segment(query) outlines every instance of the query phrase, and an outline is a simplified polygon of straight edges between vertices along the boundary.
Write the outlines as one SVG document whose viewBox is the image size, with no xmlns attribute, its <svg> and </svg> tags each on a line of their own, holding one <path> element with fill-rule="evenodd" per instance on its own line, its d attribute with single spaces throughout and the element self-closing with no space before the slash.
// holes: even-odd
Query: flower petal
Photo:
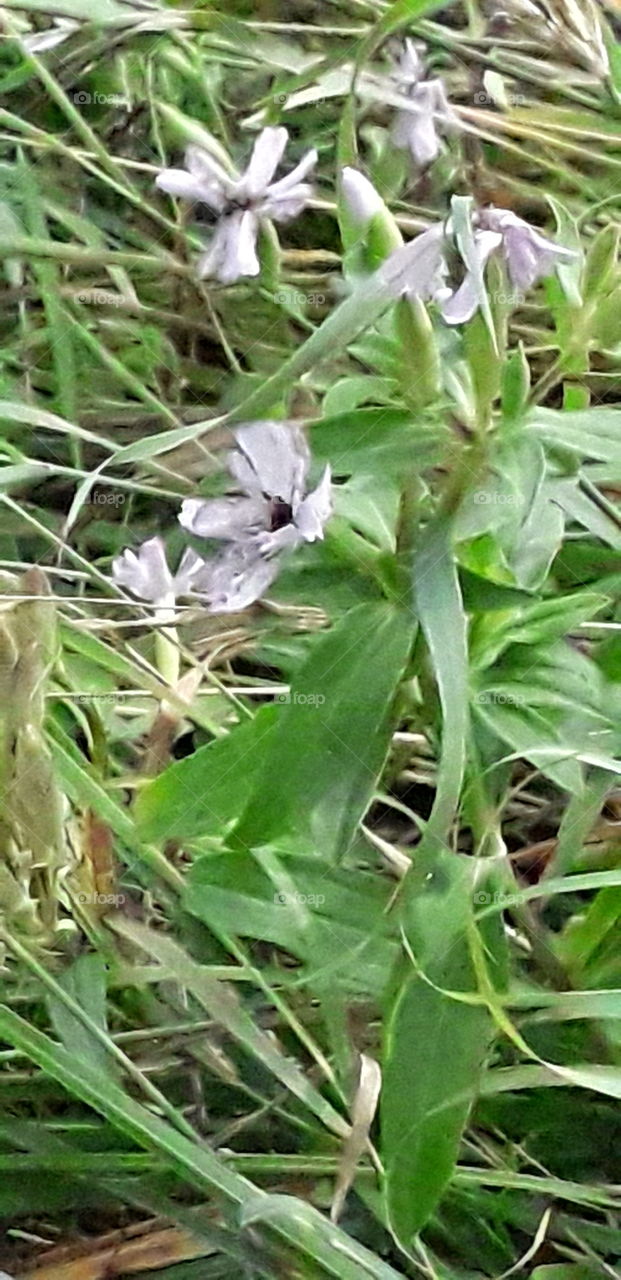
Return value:
<svg viewBox="0 0 621 1280">
<path fill-rule="evenodd" d="M 269 559 L 285 550 L 290 550 L 300 545 L 304 539 L 294 523 L 290 523 L 277 530 L 260 533 L 256 538 L 256 545 L 261 554 Z"/>
<path fill-rule="evenodd" d="M 240 450 L 256 478 L 257 486 L 263 494 L 279 498 L 294 507 L 302 496 L 309 465 L 309 453 L 305 438 L 300 428 L 295 425 L 281 422 L 267 421 L 250 424 L 237 429 L 234 434 Z"/>
<path fill-rule="evenodd" d="M 267 516 L 267 505 L 263 499 L 238 497 L 209 500 L 191 499 L 184 500 L 178 519 L 181 525 L 190 532 L 199 537 L 221 539 L 235 541 L 246 538 L 251 530 L 264 526 Z"/>
<path fill-rule="evenodd" d="M 288 140 L 288 131 L 283 127 L 270 127 L 262 129 L 255 142 L 249 163 L 237 187 L 236 195 L 255 198 L 265 192 L 283 156 Z"/>
<path fill-rule="evenodd" d="M 323 529 L 332 512 L 331 483 L 331 469 L 327 465 L 318 486 L 302 501 L 294 515 L 294 523 L 305 541 L 312 542 L 318 539 L 323 539 Z"/>
<path fill-rule="evenodd" d="M 191 593 L 207 562 L 192 549 L 188 547 L 184 552 L 178 568 L 173 578 L 173 586 L 176 597 L 186 596 Z"/>
<path fill-rule="evenodd" d="M 461 121 L 454 109 L 447 95 L 444 83 L 439 77 L 427 82 L 429 93 L 429 99 L 435 118 L 437 127 L 446 132 L 451 132 L 461 129 Z"/>
<path fill-rule="evenodd" d="M 258 208 L 257 212 L 263 217 L 270 218 L 277 222 L 284 222 L 298 216 L 305 207 L 312 193 L 312 187 L 308 184 L 300 183 L 294 187 L 287 193 L 274 198 L 268 195 Z"/>
<path fill-rule="evenodd" d="M 191 175 L 206 185 L 222 189 L 223 194 L 230 195 L 236 186 L 236 181 L 216 159 L 213 155 L 204 148 L 191 144 L 186 148 L 185 157 L 186 167 Z"/>
<path fill-rule="evenodd" d="M 394 145 L 401 148 L 408 147 L 416 163 L 423 168 L 428 165 L 439 155 L 440 143 L 432 110 L 422 103 L 407 110 L 399 111 L 395 119 L 391 135 Z M 422 85 L 416 92 L 418 93 L 426 86 Z"/>
<path fill-rule="evenodd" d="M 478 308 L 480 301 L 479 283 L 474 271 L 470 270 L 466 274 L 461 284 L 447 301 L 439 301 L 442 316 L 447 324 L 463 324 L 472 318 Z M 475 236 L 475 242 L 480 268 L 483 270 L 490 256 L 502 243 L 502 238 L 499 233 L 488 231 L 476 231 Z"/>
<path fill-rule="evenodd" d="M 438 289 L 443 286 L 446 267 L 443 254 L 445 239 L 444 224 L 439 223 L 429 228 L 407 244 L 393 251 L 380 267 L 378 273 L 378 278 L 386 284 L 395 297 L 406 295 L 428 299 L 434 297 Z"/>
<path fill-rule="evenodd" d="M 315 149 L 311 149 L 294 168 L 291 172 L 268 187 L 266 193 L 270 200 L 279 200 L 282 196 L 290 194 L 293 188 L 300 184 L 317 162 L 318 154 Z"/>
<path fill-rule="evenodd" d="M 220 220 L 209 248 L 199 261 L 198 270 L 200 278 L 212 276 L 226 284 L 234 282 L 243 276 L 255 276 L 259 274 L 260 266 L 256 251 L 256 241 L 258 230 L 258 219 L 251 210 L 238 210 Z"/>
<path fill-rule="evenodd" d="M 112 575 L 115 582 L 119 585 L 127 588 L 138 598 L 151 603 L 160 603 L 168 601 L 171 597 L 174 604 L 174 594 L 173 579 L 167 563 L 165 547 L 161 538 L 155 537 L 142 544 L 137 553 L 128 548 L 112 562 Z"/>
<path fill-rule="evenodd" d="M 418 83 L 424 73 L 423 63 L 417 47 L 412 39 L 406 38 L 399 56 L 394 65 L 393 78 L 397 80 L 404 85 L 412 85 Z"/>
<path fill-rule="evenodd" d="M 227 548 L 221 556 L 208 564 L 201 586 L 211 613 L 235 612 L 247 608 L 260 598 L 277 576 L 280 566 L 277 558 L 267 559 L 261 554 L 256 544 L 235 544 Z"/>
<path fill-rule="evenodd" d="M 170 168 L 162 171 L 155 179 L 155 184 L 157 188 L 171 195 L 194 202 L 203 202 L 208 204 L 218 212 L 222 206 L 222 195 L 218 196 L 218 191 L 209 189 L 203 182 L 185 170 Z"/>
<path fill-rule="evenodd" d="M 491 206 L 481 211 L 479 218 L 480 225 L 496 231 L 502 236 L 504 253 L 511 282 L 517 290 L 526 291 L 540 278 L 550 274 L 554 270 L 555 258 L 568 260 L 576 256 L 573 251 L 557 245 L 511 211 Z"/>
</svg>

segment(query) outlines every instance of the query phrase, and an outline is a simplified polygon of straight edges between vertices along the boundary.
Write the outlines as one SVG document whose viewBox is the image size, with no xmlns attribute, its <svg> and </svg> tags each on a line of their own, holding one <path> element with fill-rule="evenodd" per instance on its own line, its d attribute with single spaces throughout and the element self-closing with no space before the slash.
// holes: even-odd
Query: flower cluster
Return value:
<svg viewBox="0 0 621 1280">
<path fill-rule="evenodd" d="M 328 466 L 314 491 L 305 491 L 311 459 L 302 429 L 294 423 L 258 422 L 238 428 L 234 434 L 237 447 L 228 457 L 228 468 L 239 492 L 233 496 L 210 500 L 188 499 L 183 502 L 179 521 L 192 535 L 222 543 L 222 551 L 205 559 L 187 548 L 176 573 L 170 573 L 162 540 L 154 537 L 143 544 L 137 553 L 127 550 L 113 562 L 113 576 L 118 585 L 128 588 L 136 597 L 154 604 L 161 622 L 166 620 L 178 597 L 199 598 L 211 613 L 242 611 L 262 596 L 279 572 L 282 554 L 300 544 L 323 538 L 323 529 L 331 513 L 331 478 Z"/>
<path fill-rule="evenodd" d="M 242 610 L 261 597 L 276 578 L 284 552 L 321 537 L 331 510 L 331 484 L 329 468 L 313 492 L 306 492 L 310 458 L 303 432 L 293 423 L 263 422 L 239 427 L 235 433 L 236 448 L 228 457 L 228 468 L 237 491 L 234 495 L 207 501 L 191 498 L 183 503 L 179 521 L 190 534 L 219 544 L 219 549 L 205 559 L 188 549 L 176 573 L 169 571 L 162 541 L 153 537 L 136 553 L 127 550 L 113 564 L 116 583 L 155 605 L 160 617 L 168 618 L 178 596 L 200 599 L 212 613 Z M 431 226 L 406 245 L 400 244 L 400 232 L 377 191 L 363 174 L 348 166 L 341 175 L 341 195 L 355 225 L 363 231 L 376 219 L 391 223 L 376 281 L 394 298 L 407 297 L 436 304 L 444 321 L 452 326 L 470 321 L 484 298 L 484 271 L 492 254 L 501 258 L 512 288 L 522 293 L 575 254 L 557 245 L 512 212 L 492 206 L 473 212 L 467 237 L 456 235 L 452 219 Z M 267 221 L 284 222 L 301 213 L 312 191 L 305 179 L 318 160 L 313 149 L 285 176 L 274 180 L 288 141 L 287 129 L 269 126 L 257 136 L 247 168 L 239 175 L 208 151 L 192 145 L 186 152 L 186 169 L 165 168 L 157 178 L 157 187 L 170 194 L 206 206 L 217 221 L 211 242 L 198 263 L 198 274 L 228 284 L 260 273 L 257 243 L 261 225 Z M 379 91 L 396 110 L 391 136 L 396 146 L 408 148 L 417 166 L 428 166 L 440 152 L 442 137 L 460 126 L 440 78 L 426 78 L 418 47 L 406 40 L 389 76 L 382 77 Z M 461 262 L 461 279 L 455 279 L 455 264 Z"/>
</svg>

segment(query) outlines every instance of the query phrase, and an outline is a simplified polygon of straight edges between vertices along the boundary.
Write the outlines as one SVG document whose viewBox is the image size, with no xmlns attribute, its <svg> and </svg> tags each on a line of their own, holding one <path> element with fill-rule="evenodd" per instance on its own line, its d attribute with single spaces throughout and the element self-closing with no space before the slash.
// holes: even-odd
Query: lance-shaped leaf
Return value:
<svg viewBox="0 0 621 1280">
<path fill-rule="evenodd" d="M 404 958 L 394 979 L 385 1026 L 381 1112 L 381 1154 L 385 1168 L 385 1194 L 387 1215 L 392 1228 L 406 1249 L 427 1221 L 453 1174 L 459 1145 L 493 1030 L 492 1016 L 484 1004 L 469 1001 L 477 986 L 468 937 L 472 908 L 472 863 L 444 852 L 422 888 L 412 879 L 404 912 Z M 504 984 L 502 935 L 498 920 L 495 932 L 485 937 L 488 965 L 497 985 Z M 466 1001 L 455 998 L 455 993 L 465 993 Z"/>
<path fill-rule="evenodd" d="M 233 837 L 247 849 L 280 840 L 300 851 L 313 852 L 334 861 L 346 851 L 365 812 L 383 765 L 390 740 L 392 702 L 406 663 L 411 642 L 411 622 L 405 613 L 387 604 L 361 604 L 319 642 L 292 687 L 289 705 L 283 709 L 282 721 L 267 747 L 263 769 Z"/>
</svg>

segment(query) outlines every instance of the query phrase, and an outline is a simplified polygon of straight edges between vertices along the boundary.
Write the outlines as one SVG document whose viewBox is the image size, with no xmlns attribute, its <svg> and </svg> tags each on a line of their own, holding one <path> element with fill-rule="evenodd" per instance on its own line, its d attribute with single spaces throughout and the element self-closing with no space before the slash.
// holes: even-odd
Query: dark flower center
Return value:
<svg viewBox="0 0 621 1280">
<path fill-rule="evenodd" d="M 290 524 L 292 521 L 293 514 L 291 504 L 276 496 L 269 499 L 270 507 L 269 517 L 270 519 L 270 532 L 275 532 Z"/>
</svg>

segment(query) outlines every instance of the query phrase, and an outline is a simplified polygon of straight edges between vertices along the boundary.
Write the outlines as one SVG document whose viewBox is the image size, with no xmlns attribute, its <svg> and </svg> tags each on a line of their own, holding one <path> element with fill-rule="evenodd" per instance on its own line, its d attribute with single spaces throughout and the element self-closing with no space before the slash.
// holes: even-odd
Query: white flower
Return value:
<svg viewBox="0 0 621 1280">
<path fill-rule="evenodd" d="M 425 80 L 423 64 L 415 45 L 408 39 L 396 64 L 391 77 L 404 97 L 404 106 L 397 112 L 391 133 L 392 139 L 397 147 L 409 149 L 415 162 L 422 167 L 429 165 L 440 152 L 440 135 L 453 133 L 462 126 L 449 101 L 442 80 L 438 78 Z"/>
<path fill-rule="evenodd" d="M 566 261 L 576 257 L 575 252 L 554 243 L 511 211 L 490 206 L 478 214 L 478 226 L 485 229 L 481 234 L 495 234 L 499 238 L 511 283 L 517 290 L 525 292 L 539 279 L 552 274 L 558 261 Z"/>
<path fill-rule="evenodd" d="M 204 560 L 189 548 L 185 551 L 177 571 L 172 575 L 168 565 L 163 541 L 158 537 L 153 537 L 141 545 L 137 552 L 127 549 L 112 562 L 112 577 L 117 584 L 126 588 L 139 599 L 154 604 L 159 616 L 173 612 L 177 597 L 190 595 L 206 567 Z"/>
<path fill-rule="evenodd" d="M 464 324 L 474 316 L 480 303 L 480 278 L 491 255 L 498 251 L 503 254 L 511 283 L 520 292 L 528 290 L 537 279 L 551 273 L 557 261 L 575 258 L 574 252 L 556 245 L 510 211 L 490 207 L 474 215 L 473 234 L 476 264 L 467 266 L 461 283 L 452 289 L 448 284 L 449 272 L 447 252 L 452 243 L 451 224 L 435 224 L 406 245 L 393 252 L 382 265 L 378 275 L 389 287 L 395 297 L 407 296 L 437 303 L 444 321 L 450 325 Z"/>
<path fill-rule="evenodd" d="M 211 612 L 229 612 L 246 608 L 260 597 L 276 577 L 280 567 L 279 554 L 305 541 L 310 542 L 323 538 L 323 528 L 331 513 L 331 471 L 327 466 L 318 485 L 311 493 L 305 493 L 310 457 L 304 436 L 299 426 L 277 422 L 259 422 L 238 428 L 235 434 L 237 448 L 228 457 L 229 471 L 243 493 L 238 496 L 211 500 L 185 499 L 179 518 L 184 528 L 199 537 L 221 540 L 228 544 L 220 555 L 207 562 L 196 588 L 207 602 Z"/>
<path fill-rule="evenodd" d="M 262 555 L 271 555 L 287 547 L 293 547 L 304 541 L 312 542 L 323 537 L 323 528 L 331 512 L 331 470 L 327 466 L 318 485 L 311 493 L 304 493 L 311 459 L 303 433 L 299 427 L 278 422 L 259 422 L 237 429 L 234 434 L 238 448 L 228 456 L 228 469 L 245 496 L 209 500 L 185 499 L 179 519 L 184 528 L 198 536 L 256 545 Z"/>
<path fill-rule="evenodd" d="M 223 283 L 231 283 L 243 276 L 256 276 L 260 269 L 256 244 L 261 218 L 284 222 L 300 213 L 309 198 L 311 187 L 303 180 L 316 163 L 317 153 L 312 149 L 288 175 L 274 182 L 273 176 L 282 158 L 288 139 L 287 129 L 280 127 L 266 127 L 258 136 L 247 168 L 241 176 L 231 177 L 207 151 L 191 145 L 186 152 L 186 169 L 165 169 L 157 177 L 156 186 L 170 194 L 207 205 L 219 218 L 211 244 L 199 261 L 198 268 L 200 277 L 215 277 Z"/>
</svg>

